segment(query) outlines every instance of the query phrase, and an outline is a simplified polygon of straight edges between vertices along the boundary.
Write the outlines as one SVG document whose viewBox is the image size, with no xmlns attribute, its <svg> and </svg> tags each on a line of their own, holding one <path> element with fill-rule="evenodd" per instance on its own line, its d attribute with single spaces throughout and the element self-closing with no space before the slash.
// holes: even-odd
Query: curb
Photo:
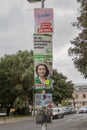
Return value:
<svg viewBox="0 0 87 130">
<path fill-rule="evenodd" d="M 21 117 L 17 118 L 16 117 L 12 118 L 4 118 L 1 120 L 0 118 L 0 124 L 6 123 L 10 123 L 22 121 L 31 120 L 35 120 L 35 118 L 33 117 Z"/>
</svg>

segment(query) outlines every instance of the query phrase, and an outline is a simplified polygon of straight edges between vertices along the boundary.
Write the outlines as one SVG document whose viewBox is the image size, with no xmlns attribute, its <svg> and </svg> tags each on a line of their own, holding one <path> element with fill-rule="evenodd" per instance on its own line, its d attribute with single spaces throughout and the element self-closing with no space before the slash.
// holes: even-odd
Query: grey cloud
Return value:
<svg viewBox="0 0 87 130">
<path fill-rule="evenodd" d="M 12 27 L 16 26 L 16 24 L 20 24 L 23 20 L 24 22 L 24 19 L 21 11 L 16 4 L 14 5 L 10 8 L 9 12 L 8 12 L 2 17 L 0 17 L 0 31 L 4 31 L 8 29 L 8 30 Z"/>
<path fill-rule="evenodd" d="M 71 9 L 72 7 L 73 11 L 75 9 L 77 5 L 77 1 L 75 0 L 56 0 L 50 1 L 52 0 L 46 0 L 48 1 L 44 3 L 48 3 L 51 7 L 51 5 L 55 8 L 61 9 L 64 10 Z M 72 3 L 72 1 L 73 1 L 73 2 Z"/>
</svg>

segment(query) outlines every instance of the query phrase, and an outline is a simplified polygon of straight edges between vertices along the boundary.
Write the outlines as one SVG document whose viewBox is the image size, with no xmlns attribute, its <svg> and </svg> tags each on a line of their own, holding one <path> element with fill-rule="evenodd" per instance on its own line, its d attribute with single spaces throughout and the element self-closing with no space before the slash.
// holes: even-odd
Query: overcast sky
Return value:
<svg viewBox="0 0 87 130">
<path fill-rule="evenodd" d="M 4 56 L 4 54 L 11 54 L 15 53 L 19 50 L 33 50 L 33 42 L 34 24 L 34 8 L 40 8 L 41 6 L 41 2 L 36 3 L 32 4 L 28 3 L 27 0 L 0 0 L 0 57 Z M 78 14 L 77 10 L 79 6 L 76 0 L 45 0 L 45 7 L 48 8 L 53 8 L 54 12 L 54 25 L 53 44 L 53 65 L 54 69 L 58 69 L 58 72 L 63 73 L 63 75 L 67 76 L 67 78 L 76 84 L 81 83 L 87 83 L 87 80 L 82 78 L 84 77 L 80 75 L 80 73 L 74 67 L 72 60 L 72 58 L 68 56 L 68 52 L 67 51 L 70 46 L 71 46 L 70 41 L 74 39 L 78 34 L 78 32 L 80 31 L 73 27 L 71 23 L 75 21 Z"/>
</svg>

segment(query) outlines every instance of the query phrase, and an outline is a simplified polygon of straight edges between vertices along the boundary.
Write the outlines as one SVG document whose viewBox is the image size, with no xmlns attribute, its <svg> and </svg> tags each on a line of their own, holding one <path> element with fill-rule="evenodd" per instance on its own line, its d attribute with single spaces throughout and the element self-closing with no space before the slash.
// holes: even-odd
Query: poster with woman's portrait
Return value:
<svg viewBox="0 0 87 130">
<path fill-rule="evenodd" d="M 52 53 L 52 35 L 46 34 L 34 34 L 34 85 L 36 89 L 45 89 L 43 88 L 48 89 L 50 89 L 52 86 L 52 77 L 51 79 L 52 71 L 52 58 L 53 60 Z"/>
</svg>

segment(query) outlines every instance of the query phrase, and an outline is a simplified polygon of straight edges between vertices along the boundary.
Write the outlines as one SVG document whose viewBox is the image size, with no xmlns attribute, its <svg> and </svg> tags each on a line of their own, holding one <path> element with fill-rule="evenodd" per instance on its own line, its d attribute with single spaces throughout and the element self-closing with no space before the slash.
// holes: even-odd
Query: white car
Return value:
<svg viewBox="0 0 87 130">
<path fill-rule="evenodd" d="M 85 106 L 84 106 L 79 109 L 79 113 L 87 113 L 87 107 Z"/>
<path fill-rule="evenodd" d="M 52 115 L 53 119 L 57 118 L 57 119 L 65 117 L 64 116 L 64 111 L 63 113 L 62 108 L 54 107 L 56 108 L 52 108 Z"/>
</svg>

